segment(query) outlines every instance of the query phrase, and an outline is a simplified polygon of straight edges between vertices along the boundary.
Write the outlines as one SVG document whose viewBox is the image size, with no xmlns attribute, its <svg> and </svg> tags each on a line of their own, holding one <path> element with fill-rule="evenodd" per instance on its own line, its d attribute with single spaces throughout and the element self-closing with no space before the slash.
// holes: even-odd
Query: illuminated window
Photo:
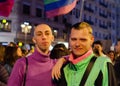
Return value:
<svg viewBox="0 0 120 86">
<path fill-rule="evenodd" d="M 4 20 L 0 20 L 0 32 L 11 32 L 11 20 L 10 20 L 2 19 Z"/>
</svg>

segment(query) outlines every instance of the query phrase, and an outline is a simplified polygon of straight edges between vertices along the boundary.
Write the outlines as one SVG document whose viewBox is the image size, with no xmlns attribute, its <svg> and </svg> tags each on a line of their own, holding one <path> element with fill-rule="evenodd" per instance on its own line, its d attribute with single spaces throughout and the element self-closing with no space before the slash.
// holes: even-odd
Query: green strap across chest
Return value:
<svg viewBox="0 0 120 86">
<path fill-rule="evenodd" d="M 93 57 L 90 61 L 87 67 L 82 79 L 79 86 L 84 86 L 85 83 L 87 79 L 92 68 L 97 58 L 98 57 L 93 56 Z"/>
</svg>

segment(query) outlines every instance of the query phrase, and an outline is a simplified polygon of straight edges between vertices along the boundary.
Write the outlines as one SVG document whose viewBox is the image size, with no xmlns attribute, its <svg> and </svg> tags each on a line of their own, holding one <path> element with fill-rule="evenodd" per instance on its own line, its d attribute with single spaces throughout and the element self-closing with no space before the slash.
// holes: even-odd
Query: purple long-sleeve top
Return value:
<svg viewBox="0 0 120 86">
<path fill-rule="evenodd" d="M 26 79 L 26 85 L 24 86 L 54 86 L 52 82 L 51 73 L 52 67 L 54 66 L 55 62 L 55 61 L 50 59 L 49 55 L 43 55 L 36 50 L 35 51 L 32 55 L 28 56 L 28 67 Z M 8 85 L 9 86 L 22 86 L 24 76 L 26 65 L 25 58 L 20 58 L 22 59 L 17 60 L 14 66 L 11 74 L 9 78 Z"/>
</svg>

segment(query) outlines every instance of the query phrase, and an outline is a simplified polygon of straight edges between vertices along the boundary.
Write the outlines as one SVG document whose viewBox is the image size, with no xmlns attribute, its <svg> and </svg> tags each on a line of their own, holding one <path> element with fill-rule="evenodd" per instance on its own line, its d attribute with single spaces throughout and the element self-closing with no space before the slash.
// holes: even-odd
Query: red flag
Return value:
<svg viewBox="0 0 120 86">
<path fill-rule="evenodd" d="M 0 0 L 0 16 L 3 16 L 8 17 L 12 10 L 13 4 L 14 6 L 14 0 Z"/>
</svg>

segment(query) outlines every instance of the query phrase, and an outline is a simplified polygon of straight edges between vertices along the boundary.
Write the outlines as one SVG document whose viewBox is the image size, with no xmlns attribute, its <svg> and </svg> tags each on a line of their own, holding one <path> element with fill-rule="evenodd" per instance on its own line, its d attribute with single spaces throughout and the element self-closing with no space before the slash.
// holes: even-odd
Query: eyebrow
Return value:
<svg viewBox="0 0 120 86">
<path fill-rule="evenodd" d="M 48 30 L 46 31 L 44 32 L 51 32 Z"/>
<path fill-rule="evenodd" d="M 37 33 L 43 32 L 41 31 L 37 31 Z M 44 31 L 47 32 L 51 32 L 48 30 Z"/>
</svg>

